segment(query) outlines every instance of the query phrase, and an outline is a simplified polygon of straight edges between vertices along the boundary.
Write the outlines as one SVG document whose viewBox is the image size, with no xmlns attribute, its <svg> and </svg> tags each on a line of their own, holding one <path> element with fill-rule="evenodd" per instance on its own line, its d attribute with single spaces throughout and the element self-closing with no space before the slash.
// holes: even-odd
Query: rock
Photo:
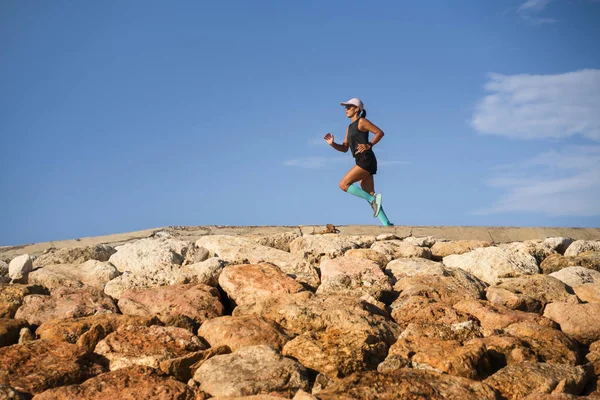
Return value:
<svg viewBox="0 0 600 400">
<path fill-rule="evenodd" d="M 25 328 L 22 328 L 19 334 L 19 337 L 18 344 L 23 344 L 36 340 L 35 336 L 28 327 L 23 327 Z"/>
<path fill-rule="evenodd" d="M 301 255 L 293 254 L 266 246 L 259 245 L 249 239 L 234 236 L 218 235 L 210 235 L 200 238 L 196 243 L 197 246 L 204 247 L 218 256 L 231 264 L 253 264 L 270 263 L 277 266 L 285 273 L 299 282 L 313 288 L 317 287 L 319 283 L 319 278 L 316 270 Z"/>
<path fill-rule="evenodd" d="M 432 371 L 413 369 L 401 369 L 388 373 L 380 373 L 374 372 L 358 373 L 333 383 L 316 395 L 321 400 L 352 400 L 389 399 L 429 399 L 434 400 L 449 399 L 474 400 L 497 399 L 498 395 L 496 391 L 483 383 L 460 377 L 443 374 Z"/>
<path fill-rule="evenodd" d="M 404 238 L 399 237 L 392 233 L 382 233 L 376 237 L 376 241 L 396 240 L 401 240 Z"/>
<path fill-rule="evenodd" d="M 34 294 L 49 294 L 47 289 L 38 285 L 21 285 L 16 284 L 12 285 L 0 285 L 0 318 L 13 318 L 17 310 L 22 305 L 24 297 Z"/>
<path fill-rule="evenodd" d="M 354 372 L 369 369 L 376 369 L 378 364 L 385 359 L 389 346 L 380 338 L 358 330 L 343 330 L 329 329 L 324 332 L 306 332 L 302 334 L 285 344 L 282 353 L 297 360 L 303 365 L 332 379 L 336 379 L 349 375 Z"/>
<path fill-rule="evenodd" d="M 300 255 L 307 255 L 318 263 L 322 257 L 333 258 L 342 256 L 349 249 L 365 248 L 371 245 L 375 242 L 375 237 L 367 236 L 341 236 L 334 234 L 325 234 L 321 235 L 308 235 L 297 238 L 290 243 L 290 253 Z"/>
<path fill-rule="evenodd" d="M 319 400 L 314 396 L 306 392 L 301 389 L 299 390 L 298 390 L 292 400 Z"/>
<path fill-rule="evenodd" d="M 64 318 L 76 318 L 91 315 L 98 313 L 110 312 L 117 313 L 118 309 L 112 300 L 97 289 L 92 288 L 78 289 L 73 289 L 66 288 L 57 290 L 50 295 L 32 295 L 26 296 L 23 300 L 23 305 L 19 308 L 15 314 L 15 318 L 19 318 L 26 319 L 31 325 L 39 325 L 50 320 Z"/>
<path fill-rule="evenodd" d="M 26 397 L 22 394 L 24 393 L 19 392 L 12 387 L 8 385 L 2 384 L 0 382 L 0 399 L 5 400 L 25 400 Z"/>
<path fill-rule="evenodd" d="M 600 340 L 600 320 L 597 315 L 600 315 L 600 303 L 571 304 L 563 303 L 549 303 L 544 312 L 544 316 L 559 324 L 562 331 L 570 337 L 584 344 L 590 344 L 595 341 Z"/>
<path fill-rule="evenodd" d="M 346 251 L 344 255 L 346 257 L 354 257 L 369 260 L 377 263 L 380 268 L 384 269 L 389 262 L 391 261 L 392 257 L 378 252 L 370 249 L 351 249 Z"/>
<path fill-rule="evenodd" d="M 98 400 L 121 399 L 145 399 L 152 400 L 167 399 L 190 400 L 202 400 L 206 398 L 197 391 L 177 380 L 149 367 L 139 366 L 133 366 L 128 368 L 102 374 L 76 385 L 66 386 L 48 390 L 36 396 L 34 400 L 64 400 L 77 399 Z"/>
<path fill-rule="evenodd" d="M 442 302 L 451 305 L 466 298 L 475 299 L 482 299 L 486 287 L 484 283 L 474 276 L 460 269 L 449 269 L 444 271 L 444 275 L 423 275 L 410 277 L 399 280 L 394 286 L 394 290 L 401 293 L 396 302 L 396 304 L 392 304 L 392 309 L 396 308 L 396 305 L 408 297 L 417 296 L 426 297 L 429 301 Z"/>
<path fill-rule="evenodd" d="M 288 276 L 281 270 L 277 267 L 271 264 L 262 263 L 264 264 L 251 264 L 229 265 L 224 268 L 219 278 L 219 283 L 221 287 L 234 302 L 238 305 L 252 303 L 262 298 L 274 295 L 296 293 L 305 290 L 303 286 Z"/>
<path fill-rule="evenodd" d="M 199 338 L 187 330 L 181 328 L 157 326 L 126 326 L 108 335 L 96 345 L 95 352 L 107 358 L 110 362 L 110 371 L 137 365 L 141 365 L 159 368 L 160 362 L 166 360 L 183 356 L 189 353 L 204 350 L 208 348 Z"/>
<path fill-rule="evenodd" d="M 430 248 L 436 244 L 437 240 L 437 239 L 431 236 L 423 237 L 414 237 L 410 236 L 403 239 L 403 242 L 417 246 Z"/>
<path fill-rule="evenodd" d="M 14 344 L 18 342 L 21 329 L 28 326 L 27 321 L 22 319 L 16 319 L 0 318 L 0 347 L 7 346 Z"/>
<path fill-rule="evenodd" d="M 0 277 L 3 277 L 8 275 L 9 273 L 9 264 L 1 260 L 0 261 Z"/>
<path fill-rule="evenodd" d="M 530 349 L 525 341 L 515 337 L 503 335 L 496 335 L 483 338 L 476 338 L 466 342 L 466 345 L 478 344 L 484 346 L 490 361 L 491 371 L 497 371 L 509 365 L 527 362 L 537 362 L 538 358 L 534 351 Z"/>
<path fill-rule="evenodd" d="M 500 392 L 505 398 L 512 399 L 521 399 L 529 394 L 538 393 L 564 393 L 579 394 L 583 389 L 587 380 L 585 368 L 578 366 L 539 363 L 525 362 L 525 363 L 509 365 L 483 381 Z"/>
<path fill-rule="evenodd" d="M 445 257 L 452 255 L 458 255 L 466 253 L 478 248 L 488 247 L 492 245 L 492 243 L 486 241 L 468 240 L 459 240 L 455 241 L 438 241 L 431 247 L 432 259 L 437 261 L 441 261 Z"/>
<path fill-rule="evenodd" d="M 227 346 L 210 347 L 209 349 L 188 353 L 180 357 L 167 359 L 160 362 L 160 370 L 170 375 L 183 382 L 192 380 L 193 384 L 197 384 L 192 378 L 198 368 L 207 360 L 217 355 L 230 354 L 232 350 Z"/>
<path fill-rule="evenodd" d="M 179 315 L 187 316 L 198 324 L 202 324 L 206 320 L 223 315 L 224 307 L 220 300 L 220 295 L 217 289 L 203 284 L 189 284 L 187 285 L 176 285 L 151 289 L 131 290 L 125 291 L 121 296 L 118 303 L 121 312 L 128 315 L 147 316 L 157 315 L 162 319 Z"/>
<path fill-rule="evenodd" d="M 511 310 L 505 307 L 493 305 L 485 301 L 468 299 L 454 304 L 454 309 L 473 316 L 479 320 L 486 336 L 492 333 L 496 330 L 502 329 L 512 324 L 519 322 L 532 322 L 551 327 L 552 325 L 551 321 L 534 313 L 529 313 L 515 310 Z"/>
<path fill-rule="evenodd" d="M 576 286 L 581 285 L 585 283 L 589 283 L 600 282 L 600 272 L 590 269 L 582 267 L 568 267 L 560 270 L 560 271 L 552 273 L 549 275 L 561 281 L 567 285 L 571 286 Z"/>
<path fill-rule="evenodd" d="M 89 260 L 79 265 L 67 264 L 48 265 L 43 269 L 63 274 L 86 285 L 101 288 L 103 289 L 106 283 L 122 274 L 110 262 L 94 260 Z"/>
<path fill-rule="evenodd" d="M 564 254 L 567 248 L 573 243 L 573 239 L 564 237 L 555 237 L 553 238 L 549 238 L 545 239 L 542 243 L 548 246 L 560 254 Z"/>
<path fill-rule="evenodd" d="M 23 254 L 12 259 L 9 265 L 9 275 L 12 283 L 27 283 L 29 273 L 33 270 L 33 266 L 31 258 L 28 254 Z"/>
<path fill-rule="evenodd" d="M 399 337 L 403 339 L 412 339 L 421 337 L 447 341 L 452 340 L 462 343 L 475 338 L 479 338 L 483 336 L 480 326 L 473 321 L 466 321 L 461 323 L 452 324 L 417 322 L 419 323 L 409 323 Z"/>
<path fill-rule="evenodd" d="M 196 283 L 203 284 L 215 287 L 219 287 L 218 279 L 227 262 L 217 257 L 212 257 L 207 260 L 189 265 L 184 268 L 184 273 L 188 278 L 190 283 Z"/>
<path fill-rule="evenodd" d="M 372 261 L 360 258 L 343 256 L 333 259 L 323 258 L 320 265 L 321 275 L 321 284 L 317 290 L 317 294 L 355 295 L 360 297 L 365 294 L 370 295 L 377 299 L 381 299 L 386 294 L 390 293 L 392 289 L 389 279 L 383 272 L 377 263 Z"/>
<path fill-rule="evenodd" d="M 278 324 L 264 319 L 256 315 L 238 316 L 224 316 L 210 319 L 205 321 L 200 327 L 198 331 L 198 335 L 205 339 L 212 347 L 224 346 L 226 345 L 230 347 L 233 352 L 242 347 L 258 345 L 268 345 L 280 351 L 285 343 L 292 338 Z"/>
<path fill-rule="evenodd" d="M 600 375 L 600 341 L 596 341 L 589 346 L 589 351 L 585 358 L 586 363 L 590 364 L 593 374 L 596 377 Z"/>
<path fill-rule="evenodd" d="M 600 252 L 600 241 L 584 240 L 576 240 L 568 247 L 564 254 L 566 256 L 577 256 L 585 252 L 589 251 Z"/>
<path fill-rule="evenodd" d="M 511 309 L 516 309 L 529 312 L 542 312 L 546 304 L 552 302 L 558 302 L 577 303 L 579 302 L 576 296 L 572 294 L 572 290 L 562 282 L 552 276 L 539 274 L 537 275 L 527 275 L 516 278 L 509 278 L 501 280 L 496 286 L 487 288 L 487 298 L 492 304 L 504 306 Z"/>
<path fill-rule="evenodd" d="M 410 296 L 406 299 L 400 298 L 393 302 L 391 306 L 392 310 L 392 317 L 401 327 L 405 327 L 411 323 L 438 323 L 450 325 L 466 322 L 474 319 L 469 314 L 458 311 L 453 308 L 451 304 L 447 304 L 438 302 L 430 302 L 425 296 Z"/>
<path fill-rule="evenodd" d="M 400 339 L 390 348 L 388 356 L 399 356 L 410 361 L 411 368 L 432 369 L 438 372 L 443 372 L 451 375 L 460 376 L 472 379 L 486 377 L 491 371 L 491 363 L 489 359 L 484 345 L 474 342 L 463 346 L 459 342 L 451 340 L 446 341 L 442 340 L 420 337 L 422 338 Z"/>
<path fill-rule="evenodd" d="M 584 302 L 593 303 L 600 303 L 600 281 L 592 283 L 586 283 L 579 285 L 573 286 L 573 290 L 579 299 Z"/>
<path fill-rule="evenodd" d="M 399 279 L 421 275 L 429 275 L 440 276 L 447 273 L 448 269 L 444 267 L 442 263 L 433 261 L 423 258 L 398 258 L 386 264 L 385 273 L 392 278 L 392 283 L 396 283 Z"/>
<path fill-rule="evenodd" d="M 371 249 L 394 258 L 413 258 L 413 257 L 429 259 L 431 258 L 431 249 L 418 246 L 399 240 L 390 240 L 388 241 L 379 241 L 371 245 Z"/>
<path fill-rule="evenodd" d="M 253 239 L 257 244 L 270 247 L 287 252 L 290 252 L 290 243 L 297 238 L 300 237 L 300 233 L 296 231 L 291 231 L 273 235 L 263 236 Z"/>
<path fill-rule="evenodd" d="M 57 319 L 46 322 L 39 326 L 36 332 L 40 339 L 65 342 L 76 344 L 84 347 L 92 352 L 98 341 L 102 340 L 105 336 L 119 329 L 130 325 L 135 326 L 145 326 L 160 325 L 161 323 L 159 319 L 155 317 L 142 317 L 109 313 L 77 318 Z"/>
<path fill-rule="evenodd" d="M 580 399 L 581 397 L 574 395 L 562 393 L 552 394 L 538 393 L 534 393 L 532 394 L 527 396 L 522 399 L 525 400 L 573 400 Z"/>
<path fill-rule="evenodd" d="M 443 258 L 443 264 L 451 268 L 460 268 L 476 276 L 488 284 L 493 285 L 497 283 L 499 279 L 504 278 L 517 277 L 522 275 L 539 273 L 539 269 L 536 261 L 534 257 L 528 254 L 518 251 L 513 251 L 496 247 L 477 248 L 470 252 L 459 255 L 451 255 Z"/>
<path fill-rule="evenodd" d="M 550 274 L 554 272 L 557 272 L 564 268 L 575 266 L 580 266 L 580 261 L 575 257 L 566 257 L 560 254 L 553 254 L 544 259 L 540 264 L 540 269 L 543 274 Z"/>
<path fill-rule="evenodd" d="M 153 273 L 146 272 L 137 274 L 126 272 L 116 278 L 111 280 L 105 285 L 104 292 L 108 295 L 119 300 L 123 293 L 128 290 L 137 290 L 159 288 L 159 287 L 179 285 L 188 283 L 189 278 L 181 267 L 177 266 L 170 266 L 166 265 Z"/>
<path fill-rule="evenodd" d="M 53 387 L 79 383 L 106 370 L 92 353 L 87 353 L 76 345 L 60 342 L 52 342 L 44 340 L 37 340 L 22 345 L 18 344 L 0 348 L 0 380 L 8 384 L 21 392 L 29 394 L 37 394 Z"/>
<path fill-rule="evenodd" d="M 68 275 L 43 268 L 39 268 L 29 273 L 28 282 L 31 284 L 36 284 L 44 287 L 51 291 L 51 292 L 61 288 L 70 288 L 74 289 L 81 288 L 84 286 L 81 282 Z"/>
<path fill-rule="evenodd" d="M 577 343 L 562 332 L 561 331 L 529 322 L 513 324 L 504 328 L 504 332 L 522 340 L 537 354 L 538 361 L 554 364 L 558 364 L 579 365 L 579 347 Z"/>
<path fill-rule="evenodd" d="M 349 332 L 354 331 L 363 332 L 378 338 L 390 345 L 394 342 L 400 333 L 400 328 L 385 315 L 372 305 L 358 298 L 350 296 L 329 296 L 315 295 L 309 292 L 302 292 L 294 294 L 283 295 L 262 300 L 256 303 L 236 307 L 233 312 L 233 316 L 256 314 L 266 319 L 274 321 L 288 331 L 298 335 L 307 332 L 318 332 L 330 329 Z"/>
<path fill-rule="evenodd" d="M 307 391 L 311 389 L 306 368 L 296 361 L 283 356 L 266 345 L 244 347 L 230 354 L 214 356 L 206 361 L 196 370 L 193 379 L 200 383 L 200 389 L 212 396 L 242 396 L 271 393 L 278 393 L 289 396 L 301 389 Z"/>
<path fill-rule="evenodd" d="M 538 265 L 545 259 L 551 255 L 558 254 L 554 248 L 549 244 L 545 243 L 540 240 L 530 240 L 522 242 L 516 242 L 501 244 L 498 245 L 498 247 L 507 249 L 510 251 L 518 251 L 533 256 L 538 264 Z"/>
<path fill-rule="evenodd" d="M 129 271 L 135 274 L 142 275 L 155 272 L 164 268 L 173 268 L 176 266 L 181 266 L 187 258 L 195 256 L 197 252 L 201 253 L 201 249 L 195 249 L 194 243 L 168 238 L 147 238 L 116 247 L 117 252 L 110 256 L 109 261 L 121 272 Z"/>
<path fill-rule="evenodd" d="M 36 258 L 34 265 L 37 267 L 45 267 L 54 264 L 81 264 L 91 260 L 106 262 L 116 251 L 113 247 L 102 244 L 83 247 L 69 248 L 54 249 L 43 254 Z"/>
</svg>

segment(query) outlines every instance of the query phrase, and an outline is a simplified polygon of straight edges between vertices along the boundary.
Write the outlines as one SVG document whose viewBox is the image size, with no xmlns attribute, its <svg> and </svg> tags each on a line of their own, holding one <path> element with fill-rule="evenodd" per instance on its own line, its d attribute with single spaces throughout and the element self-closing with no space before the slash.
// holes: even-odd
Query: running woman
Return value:
<svg viewBox="0 0 600 400">
<path fill-rule="evenodd" d="M 341 145 L 334 142 L 334 136 L 329 132 L 323 137 L 329 145 L 340 152 L 347 152 L 349 148 L 355 160 L 356 165 L 349 170 L 339 183 L 339 187 L 344 191 L 367 200 L 373 209 L 373 217 L 378 217 L 383 226 L 393 226 L 388 219 L 381 204 L 381 194 L 375 194 L 373 176 L 377 171 L 377 161 L 372 148 L 385 136 L 383 131 L 365 118 L 366 114 L 363 103 L 359 98 L 353 98 L 345 102 L 340 103 L 345 109 L 346 115 L 352 122 L 347 129 L 344 141 Z M 372 141 L 368 141 L 369 131 L 375 135 Z M 353 184 L 360 181 L 360 187 Z"/>
</svg>

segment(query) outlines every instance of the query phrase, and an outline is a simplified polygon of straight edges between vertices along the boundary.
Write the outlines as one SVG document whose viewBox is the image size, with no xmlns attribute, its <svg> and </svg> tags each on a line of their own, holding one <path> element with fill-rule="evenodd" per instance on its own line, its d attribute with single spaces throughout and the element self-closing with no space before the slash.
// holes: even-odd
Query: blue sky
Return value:
<svg viewBox="0 0 600 400">
<path fill-rule="evenodd" d="M 374 150 L 380 163 L 375 182 L 390 220 L 398 225 L 600 226 L 600 24 L 600 2 L 591 0 L 430 1 L 229 1 L 215 2 L 193 1 L 0 1 L 0 186 L 0 246 L 107 234 L 171 225 L 233 225 L 378 224 L 366 202 L 340 190 L 337 183 L 354 164 L 350 153 L 336 152 L 321 139 L 329 131 L 341 143 L 348 122 L 339 103 L 355 96 L 363 99 L 370 120 L 387 134 Z"/>
</svg>

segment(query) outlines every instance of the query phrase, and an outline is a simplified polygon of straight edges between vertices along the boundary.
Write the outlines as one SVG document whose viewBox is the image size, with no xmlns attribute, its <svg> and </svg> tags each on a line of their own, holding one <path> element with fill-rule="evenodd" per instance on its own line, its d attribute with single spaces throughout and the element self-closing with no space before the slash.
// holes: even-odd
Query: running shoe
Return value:
<svg viewBox="0 0 600 400">
<path fill-rule="evenodd" d="M 374 212 L 373 217 L 377 217 L 379 214 L 381 207 L 382 195 L 380 194 L 376 194 L 374 200 L 370 203 Z"/>
</svg>

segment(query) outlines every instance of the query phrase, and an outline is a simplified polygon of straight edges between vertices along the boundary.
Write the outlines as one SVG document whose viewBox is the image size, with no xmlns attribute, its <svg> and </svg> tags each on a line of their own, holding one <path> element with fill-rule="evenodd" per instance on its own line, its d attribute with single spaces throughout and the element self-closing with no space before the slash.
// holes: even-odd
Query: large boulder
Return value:
<svg viewBox="0 0 600 400">
<path fill-rule="evenodd" d="M 185 266 L 184 269 L 184 273 L 187 277 L 190 283 L 198 283 L 216 287 L 219 285 L 218 280 L 223 269 L 227 264 L 227 262 L 217 257 L 212 257 L 204 261 Z"/>
<path fill-rule="evenodd" d="M 253 264 L 270 263 L 277 266 L 285 273 L 299 282 L 313 288 L 317 287 L 319 283 L 319 278 L 317 272 L 302 255 L 293 254 L 267 246 L 260 245 L 250 239 L 233 236 L 221 235 L 207 235 L 197 240 L 196 245 L 207 249 L 215 255 L 231 264 Z"/>
<path fill-rule="evenodd" d="M 592 251 L 596 252 L 600 252 L 600 241 L 584 240 L 576 240 L 568 247 L 564 254 L 566 256 L 577 256 L 585 252 Z"/>
<path fill-rule="evenodd" d="M 102 374 L 78 384 L 51 389 L 36 396 L 35 400 L 66 400 L 77 399 L 98 400 L 121 399 L 146 399 L 150 400 L 167 399 L 190 400 L 201 400 L 205 398 L 198 391 L 175 379 L 150 367 L 138 366 L 126 368 Z"/>
<path fill-rule="evenodd" d="M 207 349 L 208 347 L 202 340 L 184 328 L 156 326 L 133 326 L 129 325 L 122 328 L 110 334 L 96 345 L 95 352 L 109 359 L 111 371 L 135 365 L 141 365 L 159 368 L 161 361 L 179 357 L 189 353 Z"/>
<path fill-rule="evenodd" d="M 54 264 L 45 266 L 42 270 L 52 271 L 53 272 L 66 275 L 72 279 L 80 282 L 85 285 L 101 288 L 104 288 L 107 282 L 121 275 L 114 265 L 107 261 L 89 260 L 79 264 Z"/>
<path fill-rule="evenodd" d="M 389 262 L 391 261 L 392 257 L 388 255 L 375 251 L 371 249 L 350 249 L 345 252 L 344 256 L 349 257 L 353 257 L 360 258 L 372 261 L 378 264 L 381 269 L 384 269 Z"/>
<path fill-rule="evenodd" d="M 38 268 L 29 273 L 28 283 L 43 286 L 52 292 L 58 289 L 65 288 L 81 288 L 85 285 L 70 275 L 44 268 Z"/>
<path fill-rule="evenodd" d="M 198 331 L 198 335 L 203 338 L 213 347 L 223 346 L 228 345 L 233 352 L 245 346 L 264 345 L 268 345 L 278 350 L 282 349 L 285 343 L 291 339 L 291 335 L 287 334 L 284 329 L 275 322 L 269 321 L 256 315 L 247 315 L 245 316 L 224 316 L 210 319 L 205 321 L 200 327 Z"/>
<path fill-rule="evenodd" d="M 529 254 L 519 251 L 504 249 L 497 247 L 477 248 L 470 252 L 459 255 L 451 255 L 443 258 L 443 262 L 447 267 L 454 268 L 460 268 L 478 277 L 478 278 L 491 285 L 496 284 L 500 279 L 504 278 L 517 277 L 523 275 L 539 273 L 539 269 L 535 258 Z"/>
<path fill-rule="evenodd" d="M 36 258 L 33 264 L 37 267 L 44 267 L 55 264 L 71 264 L 75 265 L 84 263 L 90 260 L 96 260 L 102 262 L 108 261 L 112 254 L 113 254 L 117 251 L 113 247 L 103 244 L 89 246 L 70 248 L 53 249 L 48 251 Z"/>
<path fill-rule="evenodd" d="M 447 273 L 448 269 L 444 267 L 442 263 L 423 258 L 398 258 L 391 261 L 385 266 L 385 273 L 392 278 L 392 283 L 396 283 L 399 279 L 420 275 L 431 275 L 440 276 Z"/>
<path fill-rule="evenodd" d="M 189 318 L 200 324 L 209 319 L 223 315 L 224 307 L 220 300 L 219 291 L 213 287 L 201 284 L 187 284 L 162 287 L 152 289 L 130 290 L 124 292 L 119 300 L 118 305 L 123 314 L 149 317 L 156 314 L 163 320 L 169 320 L 181 315 Z"/>
<path fill-rule="evenodd" d="M 260 264 L 252 264 L 230 265 L 226 266 L 219 277 L 219 282 L 220 286 L 234 302 L 238 305 L 253 303 L 265 297 L 283 294 L 297 293 L 305 290 L 303 286 L 283 272 L 280 268 L 271 264 L 264 263 Z"/>
<path fill-rule="evenodd" d="M 474 344 L 483 345 L 485 348 L 491 364 L 492 371 L 496 372 L 508 365 L 517 364 L 524 362 L 538 362 L 538 355 L 531 349 L 527 343 L 519 338 L 508 335 L 500 334 L 481 338 L 475 338 L 466 342 L 465 345 L 470 345 Z"/>
<path fill-rule="evenodd" d="M 15 318 L 21 318 L 26 320 L 33 325 L 39 325 L 50 320 L 64 318 L 75 318 L 108 312 L 116 313 L 118 310 L 112 299 L 100 291 L 94 288 L 74 289 L 66 288 L 57 290 L 50 295 L 32 295 L 26 296 L 23 300 L 23 305 L 19 308 L 15 314 Z"/>
<path fill-rule="evenodd" d="M 444 374 L 438 372 L 415 369 L 402 369 L 388 373 L 368 372 L 355 374 L 335 382 L 317 394 L 318 400 L 352 400 L 389 399 L 423 399 L 440 400 L 444 399 L 477 400 L 495 400 L 499 398 L 497 391 L 483 383 L 465 378 Z"/>
<path fill-rule="evenodd" d="M 290 396 L 300 389 L 307 391 L 310 387 L 308 373 L 305 367 L 296 361 L 283 356 L 269 346 L 260 345 L 244 347 L 230 354 L 215 356 L 207 360 L 196 370 L 193 379 L 200 384 L 200 389 L 212 396 L 244 396 L 260 394 L 275 393 Z"/>
<path fill-rule="evenodd" d="M 386 294 L 392 292 L 392 287 L 387 276 L 383 272 L 378 264 L 373 261 L 355 257 L 343 256 L 332 259 L 326 258 L 322 259 L 320 266 L 321 276 L 321 284 L 316 292 L 320 294 L 357 295 L 359 297 L 366 294 L 370 295 L 377 299 L 381 299 Z"/>
<path fill-rule="evenodd" d="M 33 266 L 31 257 L 27 254 L 23 254 L 12 259 L 9 265 L 9 276 L 12 283 L 27 283 L 29 273 L 33 270 Z"/>
<path fill-rule="evenodd" d="M 574 240 L 570 238 L 564 237 L 555 237 L 551 238 L 548 238 L 542 241 L 543 244 L 548 246 L 560 254 L 564 254 L 567 248 L 572 244 Z"/>
<path fill-rule="evenodd" d="M 547 243 L 540 240 L 529 240 L 522 242 L 516 242 L 499 244 L 498 247 L 507 249 L 511 251 L 516 251 L 525 253 L 530 255 L 535 258 L 538 265 L 545 259 L 551 255 L 558 253 L 550 243 Z"/>
<path fill-rule="evenodd" d="M 47 289 L 38 285 L 27 285 L 13 284 L 11 285 L 0 285 L 0 318 L 13 318 L 17 310 L 23 303 L 23 299 L 27 296 L 36 294 L 41 295 L 45 295 L 49 294 Z"/>
<path fill-rule="evenodd" d="M 4 347 L 0 347 L 0 382 L 5 382 L 19 391 L 27 394 L 34 395 L 54 387 L 80 383 L 89 378 L 106 371 L 98 359 L 93 353 L 89 353 L 75 345 L 67 343 L 42 340 L 37 340 L 31 342 Z"/>
<path fill-rule="evenodd" d="M 445 257 L 451 255 L 457 255 L 466 253 L 478 248 L 487 247 L 491 246 L 493 243 L 485 241 L 469 240 L 458 240 L 456 241 L 438 241 L 431 247 L 432 259 L 437 261 L 441 261 Z"/>
<path fill-rule="evenodd" d="M 509 365 L 483 381 L 497 390 L 507 399 L 521 399 L 529 394 L 538 393 L 563 393 L 578 394 L 583 390 L 587 380 L 587 374 L 585 369 L 580 366 L 525 362 L 526 363 L 515 364 Z"/>
<path fill-rule="evenodd" d="M 474 320 L 472 316 L 466 313 L 457 310 L 450 304 L 442 302 L 432 302 L 424 296 L 407 296 L 409 297 L 396 299 L 391 305 L 392 311 L 391 315 L 394 321 L 404 328 L 411 323 L 430 323 L 450 325 L 459 324 Z"/>
<path fill-rule="evenodd" d="M 503 332 L 524 341 L 530 349 L 536 353 L 538 361 L 555 364 L 561 364 L 578 365 L 580 361 L 578 343 L 559 330 L 546 327 L 530 322 L 523 322 L 510 325 L 502 330 Z"/>
<path fill-rule="evenodd" d="M 431 258 L 431 250 L 427 247 L 423 247 L 399 240 L 387 240 L 385 241 L 378 241 L 371 245 L 371 249 L 394 258 L 413 258 L 413 257 L 429 259 Z"/>
<path fill-rule="evenodd" d="M 150 289 L 168 286 L 179 285 L 188 283 L 189 279 L 185 272 L 180 266 L 174 265 L 166 265 L 152 273 L 148 272 L 137 273 L 133 273 L 126 271 L 121 275 L 107 282 L 104 288 L 105 293 L 115 299 L 119 299 L 125 291 L 132 290 Z"/>
<path fill-rule="evenodd" d="M 600 281 L 596 282 L 586 283 L 579 285 L 573 286 L 573 290 L 579 299 L 584 302 L 593 303 L 600 303 Z"/>
<path fill-rule="evenodd" d="M 554 272 L 549 275 L 555 278 L 572 287 L 588 283 L 600 282 L 600 272 L 588 268 L 580 267 L 568 267 L 560 270 L 561 271 Z"/>
<path fill-rule="evenodd" d="M 549 303 L 544 312 L 544 316 L 560 325 L 560 329 L 570 337 L 585 345 L 590 344 L 600 339 L 600 318 L 597 317 L 600 315 L 600 303 L 571 304 L 567 303 Z"/>
<path fill-rule="evenodd" d="M 557 272 L 565 268 L 572 267 L 582 267 L 600 271 L 600 251 L 588 251 L 575 256 L 564 256 L 559 254 L 555 254 L 550 256 L 540 263 L 540 268 L 544 274 L 550 274 L 554 272 Z"/>
</svg>

